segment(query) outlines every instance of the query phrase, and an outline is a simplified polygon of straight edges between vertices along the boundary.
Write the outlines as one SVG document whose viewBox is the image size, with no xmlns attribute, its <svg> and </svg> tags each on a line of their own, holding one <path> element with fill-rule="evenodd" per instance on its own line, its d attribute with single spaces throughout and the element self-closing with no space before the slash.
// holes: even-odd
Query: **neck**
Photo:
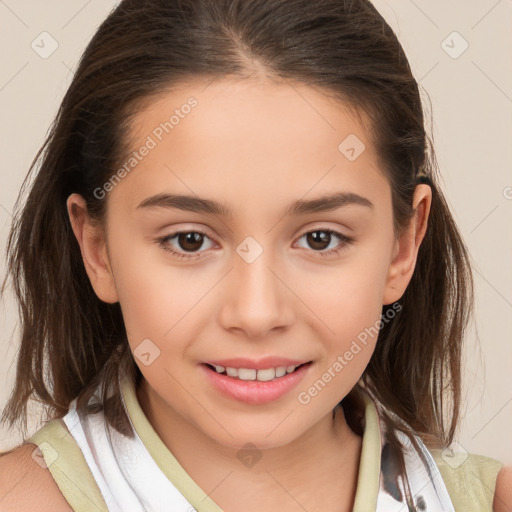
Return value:
<svg viewBox="0 0 512 512">
<path fill-rule="evenodd" d="M 251 452 L 260 459 L 254 464 L 242 462 L 240 450 L 219 444 L 194 427 L 162 401 L 143 378 L 137 392 L 139 404 L 158 435 L 193 480 L 217 503 L 227 512 L 231 503 L 236 511 L 242 503 L 245 511 L 251 510 L 248 503 L 254 503 L 254 510 L 278 510 L 277 504 L 283 504 L 283 493 L 294 496 L 307 511 L 320 510 L 319 505 L 323 499 L 327 502 L 327 510 L 332 509 L 333 500 L 341 502 L 337 510 L 351 509 L 355 495 L 362 439 L 349 428 L 341 405 L 335 408 L 335 414 L 329 413 L 301 436 L 284 445 Z M 262 507 L 262 499 L 266 500 L 267 506 Z"/>
</svg>

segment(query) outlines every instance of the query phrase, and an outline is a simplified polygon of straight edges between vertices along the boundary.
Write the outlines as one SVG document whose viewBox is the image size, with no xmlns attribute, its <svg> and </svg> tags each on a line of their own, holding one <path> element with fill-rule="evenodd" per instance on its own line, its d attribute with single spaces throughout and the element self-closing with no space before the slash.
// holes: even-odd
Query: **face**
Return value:
<svg viewBox="0 0 512 512">
<path fill-rule="evenodd" d="M 261 448 L 281 446 L 302 436 L 330 417 L 333 407 L 352 389 L 366 368 L 375 346 L 382 307 L 401 297 L 414 267 L 416 237 L 394 237 L 390 186 L 379 164 L 377 155 L 364 127 L 345 105 L 306 85 L 224 80 L 211 83 L 195 82 L 166 93 L 134 117 L 130 148 L 137 153 L 108 189 L 105 243 L 87 247 L 87 233 L 81 243 L 87 270 L 97 295 L 106 302 L 120 302 L 132 352 L 155 402 L 166 415 L 226 446 L 238 448 L 250 441 Z"/>
</svg>

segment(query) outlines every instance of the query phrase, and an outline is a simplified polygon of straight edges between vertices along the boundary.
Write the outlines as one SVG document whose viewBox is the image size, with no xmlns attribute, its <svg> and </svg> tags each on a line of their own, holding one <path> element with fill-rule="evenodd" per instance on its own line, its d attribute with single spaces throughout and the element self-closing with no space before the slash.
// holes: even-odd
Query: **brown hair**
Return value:
<svg viewBox="0 0 512 512">
<path fill-rule="evenodd" d="M 473 285 L 467 252 L 438 184 L 437 165 L 424 125 L 423 107 L 418 86 L 397 36 L 368 0 L 124 0 L 105 20 L 86 49 L 47 138 L 31 166 L 15 206 L 15 217 L 8 241 L 8 267 L 19 306 L 22 330 L 15 386 L 1 419 L 13 425 L 22 419 L 26 430 L 27 401 L 32 397 L 44 404 L 50 417 L 62 417 L 75 397 L 82 412 L 96 387 L 104 378 L 105 386 L 102 401 L 107 422 L 130 436 L 127 418 L 121 408 L 117 372 L 120 365 L 138 381 L 142 377 L 130 351 L 119 304 L 107 304 L 98 299 L 88 279 L 66 209 L 66 198 L 75 191 L 86 199 L 90 216 L 101 224 L 107 204 L 92 192 L 106 182 L 118 167 L 128 141 L 131 117 L 144 101 L 181 82 L 201 76 L 246 78 L 261 69 L 272 79 L 299 81 L 337 96 L 368 115 L 372 126 L 372 138 L 391 186 L 395 227 L 397 232 L 412 215 L 412 196 L 421 170 L 434 192 L 429 223 L 411 282 L 400 301 L 401 311 L 381 329 L 376 349 L 360 381 L 390 413 L 385 412 L 386 423 L 409 434 L 416 433 L 428 444 L 446 446 L 452 441 L 457 426 L 461 396 L 461 349 L 473 299 Z M 39 170 L 29 187 L 29 178 L 39 162 Z M 383 307 L 384 316 L 392 306 Z"/>
</svg>

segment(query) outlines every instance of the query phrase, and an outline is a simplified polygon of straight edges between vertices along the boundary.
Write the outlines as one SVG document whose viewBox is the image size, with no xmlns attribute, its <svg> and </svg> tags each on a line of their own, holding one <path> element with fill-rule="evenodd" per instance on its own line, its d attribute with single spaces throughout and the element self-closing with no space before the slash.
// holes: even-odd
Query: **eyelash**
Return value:
<svg viewBox="0 0 512 512">
<path fill-rule="evenodd" d="M 186 254 L 178 252 L 170 248 L 167 242 L 181 234 L 188 234 L 192 233 L 199 234 L 207 238 L 211 238 L 203 231 L 199 230 L 190 230 L 186 231 L 180 231 L 156 240 L 159 246 L 165 251 L 171 253 L 171 255 L 182 260 L 188 260 L 197 258 L 201 258 L 201 256 L 196 256 L 197 253 Z M 306 235 L 315 232 L 322 232 L 334 235 L 341 240 L 341 247 L 336 249 L 332 249 L 328 251 L 312 251 L 318 254 L 318 256 L 323 257 L 335 255 L 338 255 L 346 249 L 354 240 L 354 239 L 331 229 L 327 229 L 317 228 L 304 233 L 298 238 L 300 239 Z"/>
</svg>

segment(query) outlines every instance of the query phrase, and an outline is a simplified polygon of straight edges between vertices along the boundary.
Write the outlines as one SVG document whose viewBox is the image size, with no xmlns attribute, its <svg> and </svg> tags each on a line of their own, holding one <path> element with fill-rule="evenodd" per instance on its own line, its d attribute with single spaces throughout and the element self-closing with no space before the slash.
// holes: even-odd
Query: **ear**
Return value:
<svg viewBox="0 0 512 512">
<path fill-rule="evenodd" d="M 86 202 L 81 195 L 74 193 L 69 196 L 66 203 L 69 216 L 73 231 L 80 247 L 84 265 L 92 286 L 99 299 L 108 303 L 114 303 L 119 301 L 108 253 L 104 231 L 92 222 L 88 214 Z"/>
<path fill-rule="evenodd" d="M 389 268 L 383 296 L 383 305 L 391 304 L 401 298 L 405 291 L 412 277 L 416 264 L 418 251 L 426 232 L 432 199 L 432 190 L 427 184 L 421 184 L 416 186 L 413 198 L 413 205 L 414 213 L 409 223 L 395 241 L 392 258 Z"/>
</svg>

